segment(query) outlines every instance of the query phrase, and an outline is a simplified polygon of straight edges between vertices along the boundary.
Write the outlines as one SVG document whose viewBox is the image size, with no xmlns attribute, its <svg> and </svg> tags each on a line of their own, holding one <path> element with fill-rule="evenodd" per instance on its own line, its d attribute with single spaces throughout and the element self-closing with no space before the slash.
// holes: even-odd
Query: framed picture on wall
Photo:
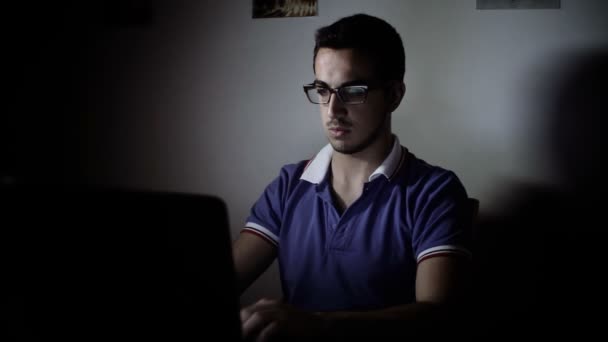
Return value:
<svg viewBox="0 0 608 342">
<path fill-rule="evenodd" d="M 318 8 L 317 4 L 317 0 L 253 0 L 253 9 L 252 18 L 270 18 L 293 17 L 302 17 L 317 16 L 317 12 Z"/>
<path fill-rule="evenodd" d="M 559 9 L 561 6 L 561 0 L 477 0 L 477 8 L 482 10 L 487 9 Z"/>
</svg>

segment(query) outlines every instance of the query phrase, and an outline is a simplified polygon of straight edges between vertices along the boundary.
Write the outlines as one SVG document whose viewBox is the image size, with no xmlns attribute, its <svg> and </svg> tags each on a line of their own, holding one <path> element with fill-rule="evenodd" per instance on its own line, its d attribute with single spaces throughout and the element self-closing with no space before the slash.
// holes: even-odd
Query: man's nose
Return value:
<svg viewBox="0 0 608 342">
<path fill-rule="evenodd" d="M 346 108 L 344 104 L 337 94 L 338 93 L 333 93 L 330 95 L 330 99 L 328 105 L 328 112 L 329 118 L 334 118 L 344 116 L 346 113 Z"/>
</svg>

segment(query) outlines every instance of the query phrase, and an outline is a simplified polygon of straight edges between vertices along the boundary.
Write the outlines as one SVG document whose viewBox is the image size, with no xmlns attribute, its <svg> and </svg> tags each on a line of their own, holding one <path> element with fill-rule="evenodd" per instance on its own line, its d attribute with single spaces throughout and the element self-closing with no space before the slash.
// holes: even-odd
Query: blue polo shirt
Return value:
<svg viewBox="0 0 608 342">
<path fill-rule="evenodd" d="M 278 259 L 283 293 L 287 302 L 301 309 L 313 311 L 368 310 L 415 302 L 415 279 L 417 264 L 426 258 L 444 254 L 469 255 L 471 228 L 467 213 L 467 194 L 462 184 L 453 172 L 426 163 L 401 146 L 398 139 L 394 136 L 394 143 L 390 153 L 365 184 L 362 195 L 340 215 L 333 202 L 330 181 L 332 147 L 328 144 L 312 160 L 284 166 L 277 177 L 270 183 L 252 208 L 243 231 L 259 235 L 278 248 Z"/>
</svg>

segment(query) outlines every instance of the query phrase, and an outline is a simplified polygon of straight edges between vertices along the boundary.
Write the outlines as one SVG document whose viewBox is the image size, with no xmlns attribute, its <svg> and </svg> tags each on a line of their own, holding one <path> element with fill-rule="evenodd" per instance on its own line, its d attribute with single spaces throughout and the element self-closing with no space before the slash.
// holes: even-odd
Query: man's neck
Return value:
<svg viewBox="0 0 608 342">
<path fill-rule="evenodd" d="M 331 162 L 332 174 L 332 184 L 339 183 L 343 185 L 357 186 L 367 182 L 372 173 L 376 170 L 391 151 L 394 140 L 392 133 L 378 137 L 377 141 L 364 150 L 353 154 L 344 154 L 334 151 Z"/>
</svg>

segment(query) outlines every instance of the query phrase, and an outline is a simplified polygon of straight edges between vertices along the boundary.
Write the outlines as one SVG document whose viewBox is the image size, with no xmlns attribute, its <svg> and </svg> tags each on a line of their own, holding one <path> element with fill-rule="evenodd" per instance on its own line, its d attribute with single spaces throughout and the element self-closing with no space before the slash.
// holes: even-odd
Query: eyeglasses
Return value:
<svg viewBox="0 0 608 342">
<path fill-rule="evenodd" d="M 369 91 L 379 87 L 371 87 L 367 85 L 359 85 L 345 86 L 336 88 L 332 88 L 313 83 L 303 86 L 305 94 L 311 103 L 318 104 L 328 104 L 332 93 L 336 94 L 343 104 L 361 104 L 365 103 Z"/>
</svg>

